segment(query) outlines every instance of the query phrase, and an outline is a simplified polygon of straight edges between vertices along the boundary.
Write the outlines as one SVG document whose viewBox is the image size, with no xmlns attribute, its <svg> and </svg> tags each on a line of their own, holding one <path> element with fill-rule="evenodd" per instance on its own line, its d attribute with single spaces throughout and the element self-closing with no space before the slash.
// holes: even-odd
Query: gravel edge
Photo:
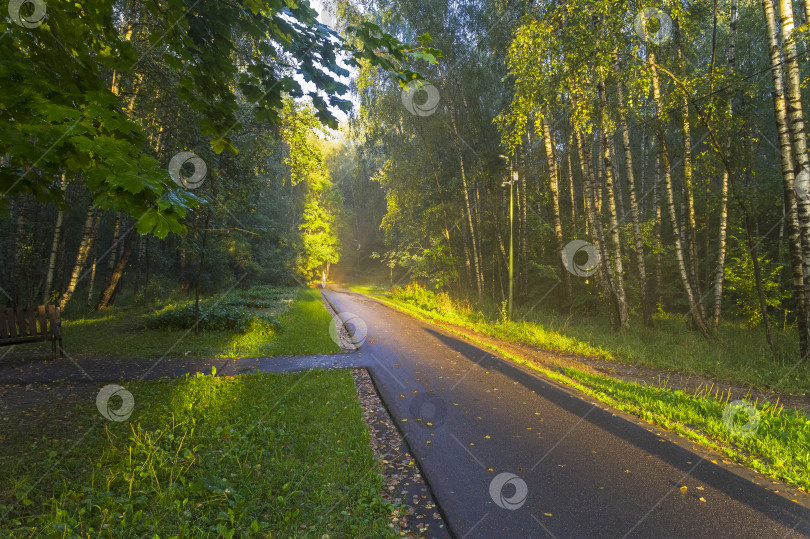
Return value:
<svg viewBox="0 0 810 539">
<path fill-rule="evenodd" d="M 365 421 L 369 428 L 371 448 L 380 464 L 384 482 L 382 497 L 400 509 L 392 512 L 390 526 L 403 537 L 445 538 L 450 536 L 447 526 L 413 456 L 410 453 L 400 433 L 382 402 L 367 369 L 353 369 L 351 373 L 355 382 Z"/>
</svg>

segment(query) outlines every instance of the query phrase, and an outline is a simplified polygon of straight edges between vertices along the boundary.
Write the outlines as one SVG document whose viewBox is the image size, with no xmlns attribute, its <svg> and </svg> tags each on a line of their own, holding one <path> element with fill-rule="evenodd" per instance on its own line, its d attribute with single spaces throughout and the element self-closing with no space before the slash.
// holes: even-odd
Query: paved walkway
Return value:
<svg viewBox="0 0 810 539">
<path fill-rule="evenodd" d="M 500 359 L 430 325 L 360 295 L 331 290 L 325 294 L 338 311 L 356 314 L 368 327 L 368 340 L 358 355 L 371 362 L 370 371 L 382 397 L 417 458 L 453 533 L 459 537 L 499 538 L 504 537 L 789 537 L 810 535 L 810 505 L 803 494 L 798 504 L 772 490 L 788 491 L 795 500 L 797 490 L 774 484 L 746 469 L 722 465 L 722 459 L 670 434 L 658 435 L 660 430 L 561 388 L 529 370 Z"/>
<path fill-rule="evenodd" d="M 307 370 L 315 368 L 320 369 L 367 367 L 370 363 L 355 353 L 348 354 L 330 354 L 307 356 L 285 356 L 208 360 L 193 359 L 183 360 L 172 359 L 162 360 L 126 360 L 103 358 L 76 360 L 66 358 L 55 360 L 20 361 L 0 363 L 0 383 L 9 384 L 23 384 L 62 381 L 87 381 L 110 382 L 114 381 L 179 377 L 199 372 L 210 375 L 212 367 L 216 367 L 217 375 L 230 376 L 259 372 L 290 372 Z"/>
</svg>

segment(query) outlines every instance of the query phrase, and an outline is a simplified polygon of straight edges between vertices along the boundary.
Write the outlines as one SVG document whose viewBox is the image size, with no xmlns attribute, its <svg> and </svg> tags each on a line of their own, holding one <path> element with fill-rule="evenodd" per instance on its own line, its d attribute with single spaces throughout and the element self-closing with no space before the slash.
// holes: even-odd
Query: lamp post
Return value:
<svg viewBox="0 0 810 539">
<path fill-rule="evenodd" d="M 514 171 L 508 157 L 504 155 L 499 155 L 509 164 L 510 180 L 502 182 L 502 187 L 509 185 L 510 191 L 510 204 L 509 208 L 510 222 L 509 258 L 509 294 L 507 312 L 507 319 L 512 320 L 513 302 L 513 270 L 514 266 L 513 231 L 514 218 L 513 211 L 514 206 L 513 203 L 513 186 L 517 179 L 517 172 Z"/>
</svg>

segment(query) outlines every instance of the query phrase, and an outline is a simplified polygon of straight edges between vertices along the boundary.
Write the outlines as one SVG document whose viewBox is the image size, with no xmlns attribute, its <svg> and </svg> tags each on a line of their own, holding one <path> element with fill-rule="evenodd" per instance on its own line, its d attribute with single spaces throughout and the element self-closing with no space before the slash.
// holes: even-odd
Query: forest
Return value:
<svg viewBox="0 0 810 539">
<path fill-rule="evenodd" d="M 655 313 L 682 313 L 687 327 L 709 339 L 724 320 L 764 329 L 764 338 L 772 345 L 771 326 L 796 328 L 799 358 L 807 355 L 808 244 L 807 183 L 810 176 L 804 118 L 807 106 L 808 6 L 803 2 L 664 2 L 659 5 L 587 1 L 579 2 L 434 4 L 374 3 L 373 11 L 386 13 L 406 37 L 427 29 L 444 58 L 425 72 L 436 93 L 419 92 L 430 110 L 411 111 L 400 105 L 396 89 L 374 68 L 362 72 L 358 84 L 361 108 L 351 130 L 359 162 L 358 182 L 369 176 L 383 191 L 367 186 L 362 198 L 363 223 L 381 221 L 382 261 L 433 288 L 459 290 L 475 300 L 504 301 L 509 295 L 510 204 L 514 213 L 515 302 L 577 313 L 598 312 L 617 330 L 629 324 L 654 325 Z M 358 235 L 378 234 L 376 228 L 356 228 Z"/>
<path fill-rule="evenodd" d="M 407 501 L 386 498 L 378 466 L 398 459 L 371 451 L 357 392 L 362 385 L 355 371 L 321 372 L 326 356 L 351 363 L 361 345 L 377 363 L 367 367 L 380 398 L 412 419 L 393 418 L 406 437 L 427 428 L 481 437 L 447 459 L 461 462 L 494 436 L 455 416 L 455 387 L 387 394 L 411 359 L 415 374 L 428 364 L 442 381 L 464 348 L 451 342 L 451 333 L 604 402 L 806 492 L 810 483 L 810 403 L 810 151 L 810 0 L 78 0 L 10 0 L 0 8 L 0 307 L 0 367 L 0 404 L 18 426 L 9 429 L 9 472 L 0 479 L 0 529 L 17 536 L 107 529 L 108 510 L 121 517 L 116 535 L 307 536 L 396 535 L 407 518 Z M 50 382 L 88 383 L 62 388 L 78 406 L 62 424 L 97 430 L 62 454 L 50 450 L 51 419 L 42 414 L 27 428 L 28 400 L 5 397 L 30 388 L 47 404 Z M 63 325 L 65 362 L 14 339 L 16 316 L 23 333 L 37 306 L 54 306 Z M 108 391 L 128 393 L 132 422 L 98 428 L 93 403 L 107 422 L 124 422 L 93 400 L 98 379 L 128 382 Z M 440 487 L 425 514 L 463 537 L 476 528 Z M 371 304 L 395 308 L 446 332 L 402 344 L 417 322 Z M 491 486 L 466 510 L 514 509 Z M 428 439 L 412 451 L 430 482 L 435 476 Z M 487 425 L 512 441 L 518 419 L 487 416 Z M 259 496 L 231 497 L 237 486 L 272 493 L 272 509 Z M 218 360 L 255 373 L 216 376 Z M 490 359 L 471 356 L 456 385 Z M 467 489 L 480 471 L 473 466 L 455 479 Z M 52 470 L 65 480 L 56 487 L 37 486 Z M 243 460 L 229 460 L 210 448 L 224 444 Z M 429 400 L 437 416 L 423 423 L 419 408 Z M 132 472 L 132 452 L 152 474 Z M 96 485 L 95 466 L 107 473 L 107 487 Z M 496 387 L 481 385 L 469 407 Z M 481 537 L 512 522 L 506 521 L 477 531 Z M 312 468 L 320 470 L 317 486 L 306 485 Z M 219 483 L 225 469 L 242 479 Z M 77 446 L 97 464 L 70 453 Z M 610 454 L 631 454 L 618 444 Z"/>
<path fill-rule="evenodd" d="M 2 211 L 0 251 L 4 300 L 9 306 L 49 302 L 106 309 L 123 289 L 136 298 L 154 297 L 166 289 L 215 291 L 238 282 L 287 284 L 319 276 L 336 263 L 335 276 L 360 282 L 369 275 L 419 281 L 431 289 L 501 303 L 509 298 L 510 198 L 514 217 L 514 302 L 530 306 L 540 301 L 554 309 L 602 313 L 617 330 L 630 322 L 652 325 L 655 312 L 684 313 L 688 327 L 708 338 L 724 319 L 757 326 L 795 327 L 801 356 L 807 352 L 810 263 L 810 206 L 806 128 L 807 5 L 802 2 L 664 2 L 661 6 L 590 1 L 545 3 L 341 2 L 332 7 L 336 28 L 307 29 L 318 13 L 302 5 L 282 17 L 251 1 L 239 13 L 216 1 L 188 21 L 187 36 L 170 30 L 166 22 L 184 3 L 105 2 L 84 8 L 50 9 L 39 32 L 19 32 L 8 25 L 3 35 Z M 361 37 L 364 21 L 386 29 L 400 52 Z M 261 18 L 271 21 L 279 47 L 257 42 Z M 372 60 L 346 50 L 360 42 Z M 202 25 L 202 20 L 219 19 L 223 27 Z"/>
<path fill-rule="evenodd" d="M 603 313 L 617 330 L 636 318 L 650 326 L 657 311 L 685 313 L 689 328 L 708 338 L 724 319 L 764 326 L 769 341 L 771 325 L 796 327 L 801 356 L 807 352 L 810 263 L 810 207 L 805 109 L 808 48 L 806 3 L 714 1 L 647 6 L 630 2 L 465 3 L 343 2 L 331 7 L 337 30 L 307 28 L 318 12 L 303 5 L 282 16 L 249 1 L 239 13 L 216 1 L 189 21 L 186 36 L 170 30 L 166 22 L 184 3 L 112 2 L 49 11 L 39 32 L 4 31 L 2 171 L 2 288 L 8 305 L 85 303 L 96 310 L 110 307 L 121 290 L 129 288 L 133 297 L 153 297 L 168 287 L 211 292 L 240 282 L 289 284 L 321 275 L 339 261 L 335 275 L 353 280 L 390 273 L 478 300 L 507 301 L 511 206 L 514 217 L 514 302 L 530 306 L 540 300 L 555 309 Z M 386 29 L 400 52 L 361 37 L 367 21 Z M 257 42 L 263 17 L 279 40 L 278 47 Z M 360 42 L 373 61 L 347 49 Z M 221 19 L 223 27 L 202 25 L 208 19 Z"/>
</svg>

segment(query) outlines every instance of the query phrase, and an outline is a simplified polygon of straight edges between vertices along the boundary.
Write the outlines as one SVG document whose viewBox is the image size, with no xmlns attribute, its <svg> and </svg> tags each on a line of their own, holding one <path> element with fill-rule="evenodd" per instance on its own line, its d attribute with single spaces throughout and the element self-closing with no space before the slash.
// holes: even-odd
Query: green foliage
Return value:
<svg viewBox="0 0 810 539">
<path fill-rule="evenodd" d="M 229 330 L 244 332 L 251 328 L 255 331 L 256 326 L 268 329 L 280 327 L 279 320 L 273 315 L 254 315 L 241 305 L 223 304 L 215 300 L 200 301 L 198 329 L 203 330 Z M 197 321 L 197 312 L 194 301 L 181 306 L 169 306 L 153 315 L 146 317 L 145 326 L 149 329 L 166 329 L 173 330 L 194 328 Z"/>
<path fill-rule="evenodd" d="M 762 322 L 762 315 L 756 283 L 753 261 L 744 238 L 745 232 L 738 229 L 730 233 L 731 250 L 729 254 L 729 263 L 725 268 L 726 289 L 735 308 L 735 314 L 746 323 L 748 327 L 754 328 Z M 762 287 L 768 309 L 777 309 L 790 298 L 790 293 L 782 288 L 780 276 L 783 266 L 776 264 L 761 253 L 758 258 L 761 274 Z"/>
<path fill-rule="evenodd" d="M 0 67 L 0 155 L 10 156 L 0 163 L 0 209 L 4 209 L 10 197 L 27 193 L 42 202 L 66 203 L 55 179 L 63 172 L 87 185 L 95 207 L 125 212 L 136 219 L 139 233 L 153 232 L 157 237 L 185 233 L 186 212 L 201 203 L 201 199 L 175 185 L 153 154 L 153 127 L 159 106 L 136 117 L 134 107 L 138 98 L 179 99 L 180 122 L 195 126 L 172 144 L 184 150 L 197 143 L 194 134 L 207 141 L 211 154 L 236 153 L 236 136 L 242 129 L 240 109 L 249 108 L 254 122 L 267 128 L 278 124 L 285 94 L 298 98 L 308 97 L 318 121 L 337 128 L 333 109 L 351 110 L 351 102 L 346 98 L 348 66 L 359 66 L 358 59 L 392 70 L 397 78 L 410 79 L 420 76 L 400 66 L 407 58 L 435 63 L 439 52 L 428 48 L 426 37 L 414 46 L 406 45 L 370 22 L 354 28 L 358 50 L 317 20 L 317 12 L 304 0 L 241 0 L 230 2 L 170 0 L 161 3 L 100 0 L 92 3 L 54 2 L 47 5 L 47 17 L 39 27 L 25 28 L 0 18 L 0 55 L 5 59 Z M 302 88 L 300 78 L 311 83 Z"/>
<path fill-rule="evenodd" d="M 300 237 L 296 243 L 297 250 L 296 271 L 306 279 L 318 276 L 328 265 L 338 262 L 340 255 L 340 246 L 336 228 L 336 220 L 342 210 L 342 198 L 338 190 L 334 189 L 324 162 L 324 155 L 321 142 L 317 137 L 323 133 L 311 109 L 286 101 L 281 137 L 288 149 L 288 155 L 284 161 L 290 171 L 290 180 L 293 186 L 303 183 L 306 188 L 303 211 L 299 225 Z"/>
<path fill-rule="evenodd" d="M 259 285 L 246 290 L 238 290 L 225 295 L 201 300 L 199 306 L 200 317 L 198 326 L 200 330 L 230 330 L 243 333 L 249 331 L 253 332 L 270 333 L 281 328 L 282 325 L 278 315 L 267 310 L 278 309 L 280 303 L 289 302 L 289 297 L 296 292 L 289 288 L 281 288 L 265 285 Z M 170 304 L 153 314 L 145 317 L 145 326 L 149 329 L 159 329 L 178 330 L 195 328 L 197 310 L 193 301 L 177 305 Z M 264 310 L 257 313 L 257 309 Z"/>
<path fill-rule="evenodd" d="M 135 411 L 127 422 L 102 424 L 92 397 L 57 417 L 68 418 L 71 429 L 50 413 L 11 444 L 6 440 L 0 461 L 7 472 L 0 479 L 0 510 L 5 516 L 0 528 L 7 537 L 100 534 L 111 537 L 187 537 L 344 536 L 394 537 L 387 524 L 394 508 L 380 497 L 382 478 L 368 443 L 368 432 L 349 372 L 250 375 L 231 378 L 198 375 L 179 380 L 164 380 L 126 384 L 135 399 Z M 50 481 L 35 481 L 47 473 Z"/>
</svg>

